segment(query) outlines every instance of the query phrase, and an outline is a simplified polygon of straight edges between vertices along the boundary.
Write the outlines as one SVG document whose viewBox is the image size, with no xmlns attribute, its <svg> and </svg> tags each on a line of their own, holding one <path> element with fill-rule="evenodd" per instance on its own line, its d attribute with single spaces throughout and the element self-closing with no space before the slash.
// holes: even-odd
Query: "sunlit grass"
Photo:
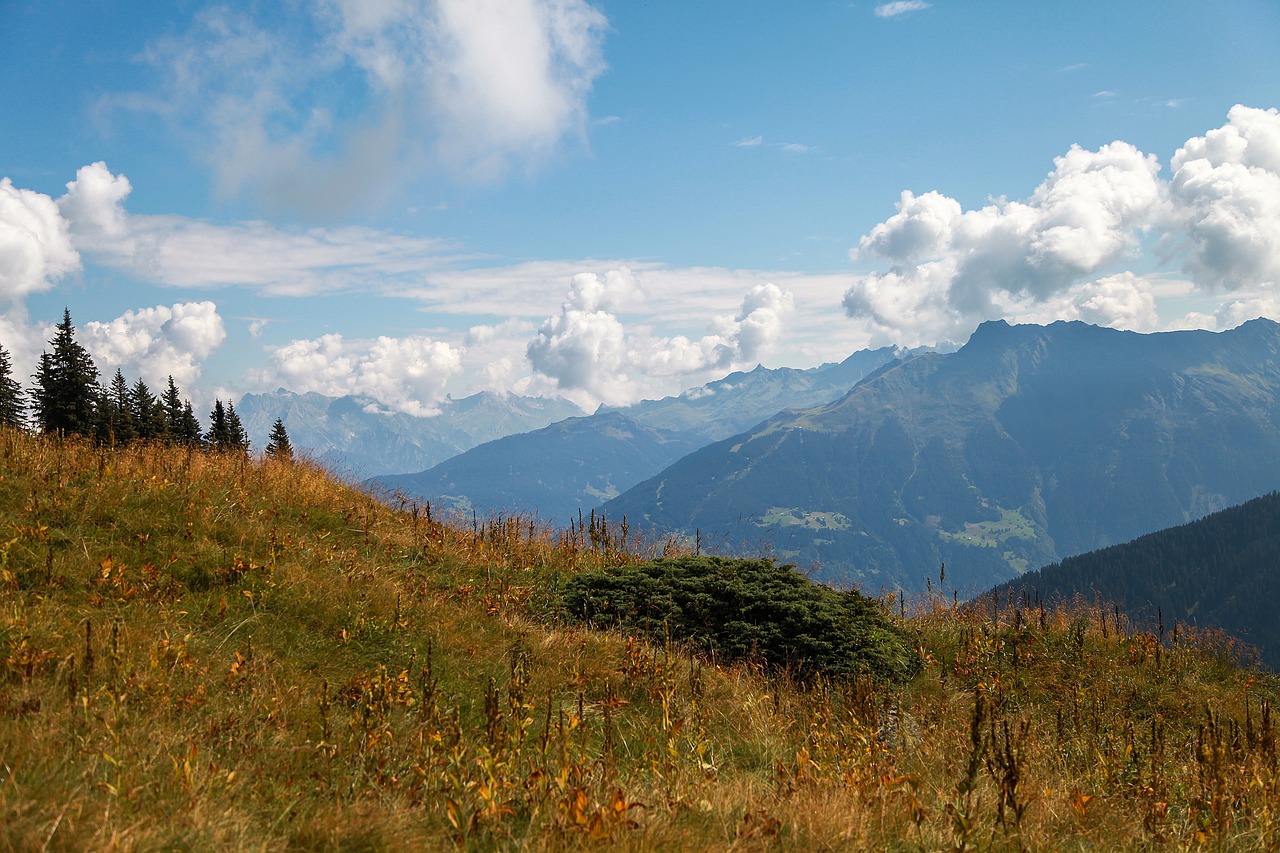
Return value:
<svg viewBox="0 0 1280 853">
<path fill-rule="evenodd" d="M 0 430 L 0 849 L 210 849 L 594 848 L 871 849 L 1275 849 L 1280 842 L 1273 677 L 1241 668 L 1229 640 L 1171 625 L 1161 635 L 1136 632 L 1112 609 L 1091 601 L 1056 610 L 1008 601 L 965 609 L 943 594 L 902 606 L 900 619 L 922 649 L 926 668 L 906 686 L 861 681 L 801 683 L 752 663 L 718 666 L 673 645 L 558 622 L 557 589 L 573 573 L 675 552 L 675 543 L 622 541 L 619 528 L 556 531 L 519 517 L 442 524 L 423 506 L 384 504 L 337 483 L 312 465 L 267 463 L 161 447 L 105 449 Z"/>
</svg>

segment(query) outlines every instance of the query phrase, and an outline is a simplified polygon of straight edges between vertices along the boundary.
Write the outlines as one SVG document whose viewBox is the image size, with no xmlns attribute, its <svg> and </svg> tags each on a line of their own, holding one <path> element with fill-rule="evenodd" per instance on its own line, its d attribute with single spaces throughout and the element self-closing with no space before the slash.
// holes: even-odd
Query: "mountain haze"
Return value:
<svg viewBox="0 0 1280 853">
<path fill-rule="evenodd" d="M 945 560 L 949 582 L 972 593 L 1032 568 L 1192 519 L 1270 491 L 1280 484 L 1280 325 L 1257 319 L 1229 332 L 1184 331 L 1145 335 L 1064 321 L 1045 326 L 984 322 L 957 353 L 916 355 L 891 363 L 833 403 L 797 412 L 784 412 L 744 434 L 702 448 L 605 505 L 607 514 L 703 536 L 733 549 L 772 549 L 782 558 L 814 566 L 819 577 L 832 581 L 917 590 Z"/>
<path fill-rule="evenodd" d="M 560 399 L 481 392 L 464 398 L 443 401 L 439 415 L 424 417 L 379 410 L 371 401 L 352 396 L 330 397 L 313 392 L 300 394 L 281 389 L 271 394 L 245 394 L 236 408 L 255 448 L 265 447 L 273 421 L 282 418 L 295 449 L 306 453 L 330 470 L 361 477 L 425 469 L 482 443 L 506 435 L 536 429 L 581 412 L 575 405 Z"/>
<path fill-rule="evenodd" d="M 413 474 L 374 477 L 372 484 L 426 500 L 447 499 L 455 505 L 492 510 L 533 512 L 545 519 L 568 520 L 580 510 L 588 510 L 649 477 L 686 454 L 713 441 L 741 432 L 784 409 L 808 407 L 837 398 L 863 377 L 906 352 L 892 347 L 856 352 L 843 361 L 808 369 L 758 367 L 748 372 L 736 372 L 678 395 L 615 409 L 602 408 L 592 416 L 573 419 L 525 434 L 483 444 L 428 470 Z"/>
<path fill-rule="evenodd" d="M 749 372 L 736 372 L 675 396 L 639 402 L 620 410 L 636 421 L 655 427 L 685 432 L 704 437 L 709 442 L 735 435 L 786 409 L 806 408 L 828 402 L 843 394 L 860 380 L 898 357 L 935 350 L 931 348 L 903 350 L 891 346 L 855 352 L 842 361 L 807 369 L 757 367 Z"/>
<path fill-rule="evenodd" d="M 487 512 L 529 512 L 566 524 L 581 509 L 588 510 L 674 461 L 702 444 L 690 435 L 646 426 L 618 412 L 604 412 L 590 417 L 570 418 L 532 432 L 499 438 L 417 474 L 385 475 L 372 481 L 376 486 L 461 509 L 480 508 Z"/>
</svg>

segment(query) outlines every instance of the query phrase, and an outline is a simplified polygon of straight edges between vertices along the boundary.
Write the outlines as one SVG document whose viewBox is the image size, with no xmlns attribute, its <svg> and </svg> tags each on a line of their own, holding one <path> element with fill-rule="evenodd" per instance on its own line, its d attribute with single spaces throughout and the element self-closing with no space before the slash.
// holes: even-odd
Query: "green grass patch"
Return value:
<svg viewBox="0 0 1280 853">
<path fill-rule="evenodd" d="M 763 527 L 789 527 L 796 526 L 815 531 L 846 530 L 850 528 L 851 522 L 847 516 L 833 511 L 808 511 L 797 508 L 771 507 L 756 524 Z"/>
<path fill-rule="evenodd" d="M 939 529 L 938 534 L 944 540 L 974 547 L 997 547 L 1010 539 L 1034 540 L 1037 534 L 1032 523 L 1017 510 L 1002 509 L 1000 519 L 980 522 L 965 522 L 963 532 L 953 533 Z"/>
</svg>

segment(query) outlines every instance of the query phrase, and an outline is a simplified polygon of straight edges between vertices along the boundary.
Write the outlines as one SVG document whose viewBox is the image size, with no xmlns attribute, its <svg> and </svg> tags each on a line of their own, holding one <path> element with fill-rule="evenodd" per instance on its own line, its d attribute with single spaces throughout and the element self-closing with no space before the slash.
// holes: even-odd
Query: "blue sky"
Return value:
<svg viewBox="0 0 1280 853">
<path fill-rule="evenodd" d="M 0 177 L 0 340 L 24 378 L 65 305 L 103 370 L 160 381 L 171 372 L 197 401 L 271 388 L 363 394 L 384 408 L 430 415 L 443 397 L 488 389 L 567 396 L 585 407 L 671 393 L 753 364 L 811 366 L 869 345 L 962 341 L 982 319 L 1081 319 L 1130 329 L 1221 328 L 1280 311 L 1280 10 L 1274 1 L 1216 2 L 597 2 L 582 0 L 326 0 L 225 4 L 7 0 L 0 4 Z"/>
</svg>

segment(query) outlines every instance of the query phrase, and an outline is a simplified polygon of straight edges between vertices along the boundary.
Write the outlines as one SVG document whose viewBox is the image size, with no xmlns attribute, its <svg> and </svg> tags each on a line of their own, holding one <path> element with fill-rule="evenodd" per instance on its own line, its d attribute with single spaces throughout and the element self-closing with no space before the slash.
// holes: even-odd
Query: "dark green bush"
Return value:
<svg viewBox="0 0 1280 853">
<path fill-rule="evenodd" d="M 879 603 L 851 590 L 836 590 L 813 582 L 788 565 L 778 565 L 770 560 L 700 556 L 670 559 L 576 575 L 565 585 L 564 602 L 568 615 L 597 627 L 616 627 L 686 642 L 729 661 L 755 657 L 771 667 L 788 667 L 802 675 L 851 676 L 865 674 L 892 679 L 907 679 L 919 669 L 920 659 L 913 646 L 891 622 Z"/>
</svg>

